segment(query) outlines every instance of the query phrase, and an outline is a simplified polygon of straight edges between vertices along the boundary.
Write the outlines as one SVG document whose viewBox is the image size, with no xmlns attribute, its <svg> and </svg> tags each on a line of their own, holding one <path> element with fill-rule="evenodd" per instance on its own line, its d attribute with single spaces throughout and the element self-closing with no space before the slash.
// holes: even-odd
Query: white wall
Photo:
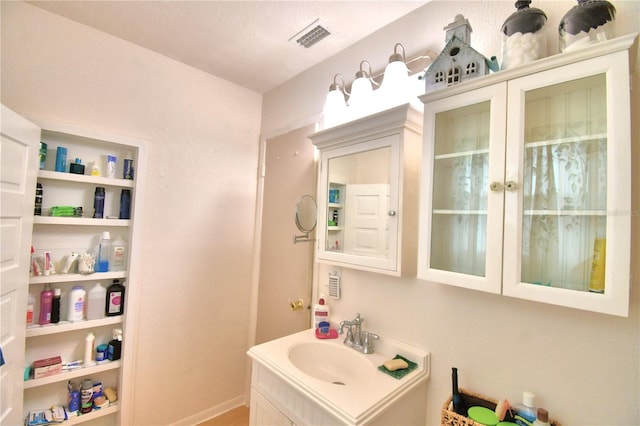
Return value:
<svg viewBox="0 0 640 426">
<path fill-rule="evenodd" d="M 142 137 L 149 140 L 144 210 L 141 225 L 141 282 L 129 284 L 140 286 L 139 325 L 137 343 L 138 353 L 135 377 L 131 424 L 169 424 L 196 415 L 210 415 L 244 400 L 254 219 L 260 120 L 261 96 L 235 85 L 113 37 L 24 3 L 2 1 L 1 102 L 20 113 Z"/>
<path fill-rule="evenodd" d="M 638 286 L 640 282 L 640 262 L 633 262 L 630 318 L 620 318 L 520 300 L 420 281 L 414 278 L 396 278 L 343 269 L 343 298 L 338 301 L 330 300 L 333 319 L 347 319 L 359 311 L 366 319 L 366 328 L 402 339 L 432 352 L 432 372 L 426 404 L 428 424 L 438 424 L 441 406 L 451 392 L 450 382 L 451 366 L 459 367 L 461 386 L 488 396 L 519 402 L 523 389 L 537 393 L 539 405 L 548 408 L 552 417 L 566 424 L 612 424 L 623 425 L 640 424 L 640 380 L 639 376 L 640 310 Z M 382 69 L 396 42 L 403 42 L 409 57 L 429 48 L 439 54 L 444 44 L 444 27 L 460 12 L 468 18 L 473 29 L 471 45 L 487 57 L 494 55 L 500 58 L 500 26 L 514 10 L 512 1 L 434 1 L 265 95 L 263 110 L 263 131 L 271 131 L 319 113 L 333 75 L 339 72 L 352 77 L 362 59 L 368 59 L 375 69 Z M 633 121 L 633 178 L 632 259 L 637 259 L 640 252 L 640 173 L 640 141 L 638 120 Z M 535 1 L 532 5 L 545 11 L 549 19 L 546 29 L 549 51 L 557 52 L 556 29 L 562 16 L 576 1 Z M 617 28 L 620 35 L 639 31 L 640 1 L 615 1 L 618 12 Z M 319 266 L 320 285 L 325 285 L 329 267 Z M 634 87 L 640 87 L 640 63 L 635 61 Z M 638 117 L 640 98 L 636 92 L 633 97 L 633 116 Z"/>
</svg>

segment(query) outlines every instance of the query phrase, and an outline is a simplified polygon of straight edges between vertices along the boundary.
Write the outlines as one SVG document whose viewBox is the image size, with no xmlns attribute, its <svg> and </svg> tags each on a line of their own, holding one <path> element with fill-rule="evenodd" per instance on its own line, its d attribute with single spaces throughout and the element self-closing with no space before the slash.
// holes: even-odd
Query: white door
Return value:
<svg viewBox="0 0 640 426">
<path fill-rule="evenodd" d="M 22 404 L 26 319 L 30 249 L 33 220 L 34 199 L 39 156 L 40 129 L 32 123 L 21 117 L 3 105 L 1 112 L 0 185 L 0 275 L 0 345 L 5 363 L 0 369 L 0 425 L 18 425 L 23 423 Z"/>
<path fill-rule="evenodd" d="M 353 184 L 346 187 L 347 198 L 345 202 L 345 231 L 344 252 L 347 253 L 378 258 L 388 258 L 389 242 L 389 216 L 388 212 L 389 198 L 389 184 Z"/>
</svg>

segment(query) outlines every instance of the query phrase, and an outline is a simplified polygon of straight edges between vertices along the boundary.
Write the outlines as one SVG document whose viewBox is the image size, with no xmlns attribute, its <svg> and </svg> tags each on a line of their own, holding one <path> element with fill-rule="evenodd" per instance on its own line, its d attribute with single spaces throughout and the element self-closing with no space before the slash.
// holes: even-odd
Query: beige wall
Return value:
<svg viewBox="0 0 640 426">
<path fill-rule="evenodd" d="M 461 386 L 497 398 L 508 398 L 513 402 L 520 401 L 523 389 L 538 394 L 539 405 L 547 407 L 553 417 L 565 424 L 582 425 L 623 425 L 640 424 L 640 357 L 640 304 L 639 300 L 640 262 L 633 261 L 630 318 L 621 318 L 536 303 L 420 281 L 414 278 L 393 278 L 343 268 L 343 298 L 339 301 L 330 300 L 333 320 L 349 318 L 359 311 L 366 319 L 366 328 L 400 338 L 432 352 L 432 372 L 426 404 L 428 424 L 438 424 L 441 405 L 450 393 L 451 366 L 459 367 Z M 486 56 L 500 56 L 500 25 L 514 10 L 512 1 L 434 1 L 265 95 L 263 110 L 263 131 L 269 131 L 317 114 L 321 109 L 328 86 L 336 72 L 352 77 L 362 59 L 368 59 L 375 69 L 383 69 L 396 41 L 404 44 L 408 57 L 428 48 L 438 53 L 444 46 L 443 27 L 452 21 L 456 13 L 463 13 L 469 20 L 473 29 L 470 44 Z M 633 178 L 632 259 L 638 259 L 640 251 L 640 169 L 640 150 L 639 119 L 633 123 Z M 547 36 L 550 53 L 557 51 L 556 29 L 561 18 L 576 1 L 535 1 L 532 5 L 543 9 L 548 16 Z M 626 34 L 640 31 L 640 1 L 614 1 L 618 11 L 618 34 Z M 640 63 L 636 61 L 633 87 L 640 88 Z M 320 265 L 318 277 L 321 288 L 330 268 Z M 636 92 L 633 97 L 633 117 L 638 117 L 640 98 Z"/>
<path fill-rule="evenodd" d="M 244 400 L 249 317 L 254 218 L 259 139 L 261 96 L 242 88 L 136 46 L 23 3 L 2 1 L 1 89 L 2 103 L 21 113 L 142 137 L 149 140 L 144 212 L 141 224 L 141 273 L 140 292 L 137 367 L 133 386 L 132 425 L 170 424 L 197 414 L 208 415 Z"/>
</svg>

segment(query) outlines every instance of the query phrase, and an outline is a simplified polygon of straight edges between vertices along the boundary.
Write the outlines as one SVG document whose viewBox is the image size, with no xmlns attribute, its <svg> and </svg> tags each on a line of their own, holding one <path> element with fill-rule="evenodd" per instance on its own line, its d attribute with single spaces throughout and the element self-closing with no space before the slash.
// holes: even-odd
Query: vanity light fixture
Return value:
<svg viewBox="0 0 640 426">
<path fill-rule="evenodd" d="M 325 128 L 334 126 L 347 120 L 347 107 L 345 95 L 345 84 L 343 75 L 339 73 L 334 76 L 333 82 L 330 86 L 329 91 L 326 96 L 323 112 L 324 122 L 324 126 Z M 337 81 L 340 77 L 341 84 Z"/>
<path fill-rule="evenodd" d="M 355 75 L 355 79 L 351 87 L 351 92 L 348 104 L 350 108 L 351 116 L 350 118 L 360 117 L 366 115 L 374 109 L 374 97 L 373 92 L 374 92 L 372 83 L 378 84 L 373 81 L 371 77 L 371 65 L 366 59 L 360 62 L 360 69 Z M 363 68 L 364 64 L 368 65 L 369 69 L 368 73 Z"/>
<path fill-rule="evenodd" d="M 410 88 L 409 71 L 405 61 L 405 49 L 401 43 L 396 43 L 394 47 L 394 52 L 389 58 L 389 63 L 385 68 L 383 80 L 380 89 L 381 100 L 387 106 L 397 105 L 408 102 L 410 94 Z M 401 48 L 402 53 L 398 53 L 398 48 Z"/>
</svg>

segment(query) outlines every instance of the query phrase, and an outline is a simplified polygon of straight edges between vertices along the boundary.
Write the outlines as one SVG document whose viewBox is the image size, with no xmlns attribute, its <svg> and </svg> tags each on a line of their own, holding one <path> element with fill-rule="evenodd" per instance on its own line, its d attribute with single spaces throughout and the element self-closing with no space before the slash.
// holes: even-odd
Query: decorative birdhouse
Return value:
<svg viewBox="0 0 640 426">
<path fill-rule="evenodd" d="M 429 67 L 424 76 L 426 93 L 440 88 L 451 86 L 475 77 L 483 76 L 489 73 L 491 69 L 498 71 L 498 65 L 494 56 L 490 61 L 470 46 L 470 35 L 472 30 L 468 21 L 462 14 L 458 14 L 452 23 L 443 28 L 446 32 L 445 41 L 445 47 Z"/>
</svg>

